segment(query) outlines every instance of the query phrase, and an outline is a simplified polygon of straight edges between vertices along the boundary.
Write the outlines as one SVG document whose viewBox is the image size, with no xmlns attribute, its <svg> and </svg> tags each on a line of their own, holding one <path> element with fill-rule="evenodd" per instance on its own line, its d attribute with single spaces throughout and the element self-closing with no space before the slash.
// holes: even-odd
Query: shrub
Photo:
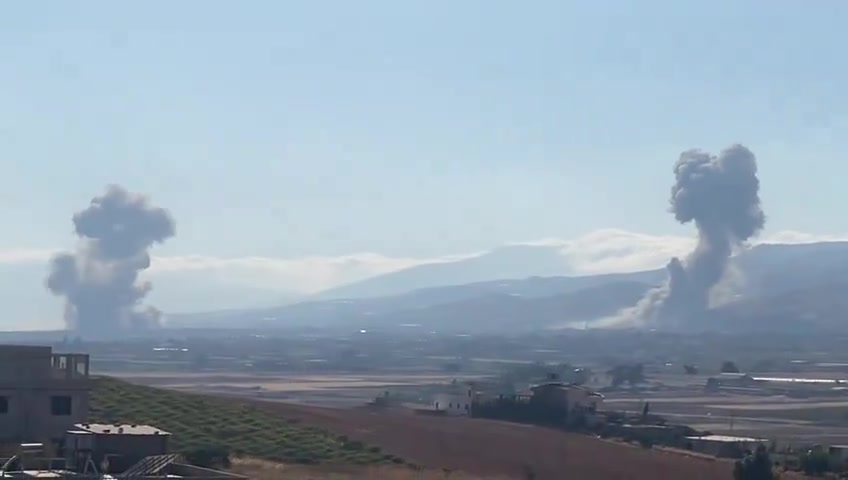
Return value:
<svg viewBox="0 0 848 480">
<path fill-rule="evenodd" d="M 801 469 L 808 475 L 821 475 L 829 470 L 829 460 L 826 453 L 822 452 L 809 451 L 800 458 Z"/>
<path fill-rule="evenodd" d="M 765 447 L 761 445 L 757 449 L 756 453 L 752 454 L 749 452 L 742 460 L 738 460 L 735 464 L 734 473 L 734 480 L 775 480 L 775 476 L 772 469 L 772 462 L 768 452 Z"/>
<path fill-rule="evenodd" d="M 230 452 L 226 447 L 220 446 L 199 446 L 201 447 L 190 448 L 182 453 L 186 460 L 195 465 L 210 468 L 229 468 L 230 464 Z"/>
</svg>

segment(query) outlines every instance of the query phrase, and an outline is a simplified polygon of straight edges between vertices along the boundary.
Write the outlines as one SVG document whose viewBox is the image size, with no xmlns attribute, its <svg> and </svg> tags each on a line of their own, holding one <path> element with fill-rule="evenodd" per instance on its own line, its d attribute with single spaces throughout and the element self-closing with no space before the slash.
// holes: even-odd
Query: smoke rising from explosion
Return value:
<svg viewBox="0 0 848 480">
<path fill-rule="evenodd" d="M 756 158 L 748 148 L 738 144 L 725 149 L 717 157 L 698 150 L 690 150 L 682 153 L 674 168 L 676 181 L 671 191 L 671 209 L 677 221 L 684 224 L 694 221 L 698 231 L 697 247 L 683 261 L 674 257 L 667 266 L 668 278 L 666 284 L 649 292 L 636 306 L 622 313 L 626 320 L 651 324 L 674 325 L 705 314 L 709 307 L 710 293 L 728 271 L 728 265 L 733 249 L 756 235 L 765 225 L 765 216 L 760 204 Z"/>
<path fill-rule="evenodd" d="M 94 197 L 87 208 L 73 215 L 74 232 L 81 238 L 76 252 L 59 254 L 52 259 L 46 284 L 51 293 L 66 297 L 65 318 L 66 326 L 81 333 L 100 334 L 128 329 L 148 329 L 160 326 L 161 313 L 152 306 L 142 310 L 136 308 L 151 288 L 150 282 L 138 282 L 139 273 L 150 266 L 149 248 L 155 243 L 161 243 L 175 234 L 175 223 L 167 210 L 152 206 L 145 196 L 129 192 L 120 186 L 111 185 L 102 196 Z"/>
</svg>

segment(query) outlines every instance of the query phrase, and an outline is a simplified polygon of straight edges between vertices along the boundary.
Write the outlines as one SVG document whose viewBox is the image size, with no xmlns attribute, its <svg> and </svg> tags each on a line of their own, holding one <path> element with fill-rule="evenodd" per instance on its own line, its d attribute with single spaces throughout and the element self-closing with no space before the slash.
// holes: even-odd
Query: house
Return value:
<svg viewBox="0 0 848 480">
<path fill-rule="evenodd" d="M 590 413 L 595 413 L 602 406 L 604 398 L 602 394 L 596 392 L 584 386 L 559 382 L 549 382 L 543 384 L 537 385 L 530 388 L 532 394 L 531 398 L 533 402 L 544 404 L 553 407 L 561 407 L 568 411 L 581 410 Z"/>
<path fill-rule="evenodd" d="M 748 388 L 755 386 L 757 382 L 755 378 L 745 373 L 741 373 L 722 372 L 718 376 L 708 378 L 705 388 L 708 391 L 717 391 L 724 387 L 739 388 L 743 387 Z"/>
<path fill-rule="evenodd" d="M 766 444 L 768 440 L 756 438 L 719 435 L 708 435 L 704 436 L 690 436 L 686 438 L 687 449 L 697 452 L 719 457 L 727 457 L 732 458 L 740 456 L 745 450 L 755 451 L 758 445 Z"/>
<path fill-rule="evenodd" d="M 91 387 L 89 375 L 89 356 L 85 354 L 55 354 L 50 346 L 0 345 L 0 443 L 21 442 L 61 443 L 65 432 L 75 424 L 86 421 L 89 411 L 89 395 Z"/>
<path fill-rule="evenodd" d="M 433 398 L 432 406 L 436 412 L 443 412 L 448 415 L 457 416 L 471 416 L 473 405 L 477 396 L 472 384 L 470 384 L 453 385 L 449 392 L 437 394 Z"/>
</svg>

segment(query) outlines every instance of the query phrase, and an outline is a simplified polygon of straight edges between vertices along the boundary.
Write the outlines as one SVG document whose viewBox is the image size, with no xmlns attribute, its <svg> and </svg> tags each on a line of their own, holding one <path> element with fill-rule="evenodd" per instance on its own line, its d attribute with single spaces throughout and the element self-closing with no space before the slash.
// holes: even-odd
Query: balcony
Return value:
<svg viewBox="0 0 848 480">
<path fill-rule="evenodd" d="M 52 379 L 64 379 L 68 380 L 77 379 L 89 379 L 90 364 L 89 355 L 85 354 L 52 354 L 51 364 L 52 368 Z"/>
</svg>

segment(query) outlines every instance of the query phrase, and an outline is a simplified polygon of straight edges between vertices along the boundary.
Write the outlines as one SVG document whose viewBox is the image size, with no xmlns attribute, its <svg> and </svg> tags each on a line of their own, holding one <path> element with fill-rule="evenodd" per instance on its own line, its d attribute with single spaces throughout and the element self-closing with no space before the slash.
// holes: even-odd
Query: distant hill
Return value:
<svg viewBox="0 0 848 480">
<path fill-rule="evenodd" d="M 505 259 L 518 262 L 525 254 L 537 262 L 556 261 L 549 269 L 567 269 L 555 249 L 548 247 L 510 247 L 494 257 L 469 259 L 445 264 L 411 268 L 323 293 L 325 297 L 341 293 L 362 294 L 364 298 L 319 299 L 279 307 L 190 316 L 172 316 L 175 325 L 238 326 L 317 326 L 344 325 L 356 328 L 412 324 L 426 325 L 435 328 L 468 331 L 503 330 L 551 327 L 606 316 L 635 303 L 651 287 L 661 284 L 667 276 L 664 269 L 632 273 L 585 276 L 532 276 L 528 278 L 495 280 L 416 289 L 397 294 L 373 297 L 364 294 L 370 292 L 400 290 L 406 285 L 448 282 L 453 278 L 475 278 L 486 272 L 503 272 L 496 267 Z M 848 313 L 848 301 L 844 301 L 841 285 L 848 285 L 848 241 L 799 245 L 759 245 L 735 257 L 732 264 L 745 280 L 740 286 L 738 301 L 717 309 L 706 328 L 737 328 L 754 323 L 772 324 L 777 328 L 789 328 L 815 318 L 805 324 L 829 324 L 841 320 L 842 312 Z M 470 273 L 461 273 L 470 264 Z"/>
<path fill-rule="evenodd" d="M 309 300 L 321 300 L 341 298 L 360 298 L 396 295 L 412 291 L 441 287 L 455 288 L 463 284 L 474 284 L 476 288 L 487 289 L 482 284 L 498 281 L 503 282 L 532 277 L 558 277 L 577 278 L 574 270 L 556 246 L 524 246 L 503 247 L 475 257 L 443 263 L 422 265 L 378 276 L 362 281 L 330 289 L 313 296 Z M 794 289 L 818 278 L 844 277 L 848 281 L 848 242 L 821 242 L 808 244 L 762 244 L 745 251 L 734 259 L 734 263 L 746 276 L 751 294 L 766 294 L 770 291 L 782 291 Z M 617 280 L 617 273 L 610 276 L 587 276 L 579 278 L 598 278 L 587 283 Z M 646 278 L 650 283 L 657 280 L 650 275 Z M 794 275 L 781 275 L 788 270 L 792 270 Z"/>
<path fill-rule="evenodd" d="M 472 323 L 502 299 L 511 304 L 511 311 L 515 312 L 538 301 L 539 307 L 534 314 L 533 325 L 537 327 L 544 324 L 541 318 L 559 322 L 566 320 L 584 321 L 591 318 L 588 312 L 596 311 L 605 312 L 609 309 L 628 305 L 635 291 L 643 292 L 662 281 L 665 274 L 662 270 L 644 272 L 580 277 L 533 277 L 521 280 L 504 280 L 416 290 L 399 295 L 373 298 L 340 299 L 304 302 L 274 308 L 169 316 L 169 324 L 176 326 L 202 325 L 219 327 L 228 325 L 255 326 L 293 325 L 326 326 L 349 324 L 356 327 L 410 323 L 445 325 L 448 318 L 459 328 Z M 548 302 L 566 301 L 566 306 L 549 307 Z M 569 304 L 576 308 L 574 317 L 569 316 Z M 546 309 L 550 310 L 550 314 L 540 313 Z M 499 322 L 488 322 L 492 327 Z M 432 322 L 428 318 L 441 319 Z"/>
<path fill-rule="evenodd" d="M 836 283 L 848 284 L 848 242 L 822 242 L 818 243 L 791 245 L 767 244 L 756 246 L 735 259 L 734 263 L 745 275 L 747 285 L 744 293 L 748 296 L 768 296 L 778 293 Z"/>
<path fill-rule="evenodd" d="M 505 279 L 527 278 L 533 276 L 545 277 L 554 276 L 573 275 L 574 271 L 568 263 L 566 257 L 560 254 L 558 247 L 517 245 L 501 247 L 479 256 L 448 262 L 421 265 L 367 279 L 362 281 L 326 290 L 315 297 L 316 299 L 373 297 L 399 294 L 413 290 L 448 285 L 455 285 Z"/>
<path fill-rule="evenodd" d="M 371 324 L 378 326 L 382 323 L 419 324 L 428 328 L 475 331 L 508 331 L 535 330 L 557 326 L 567 326 L 614 314 L 620 309 L 636 303 L 652 286 L 646 283 L 617 281 L 550 296 L 540 297 L 528 297 L 498 293 L 417 309 L 394 312 L 390 315 L 376 318 L 363 319 L 365 327 Z"/>
<path fill-rule="evenodd" d="M 815 286 L 786 291 L 769 295 L 743 299 L 716 309 L 708 320 L 715 327 L 730 331 L 736 330 L 747 331 L 758 329 L 781 331 L 843 331 L 848 324 L 848 281 L 830 283 L 819 283 Z"/>
</svg>

